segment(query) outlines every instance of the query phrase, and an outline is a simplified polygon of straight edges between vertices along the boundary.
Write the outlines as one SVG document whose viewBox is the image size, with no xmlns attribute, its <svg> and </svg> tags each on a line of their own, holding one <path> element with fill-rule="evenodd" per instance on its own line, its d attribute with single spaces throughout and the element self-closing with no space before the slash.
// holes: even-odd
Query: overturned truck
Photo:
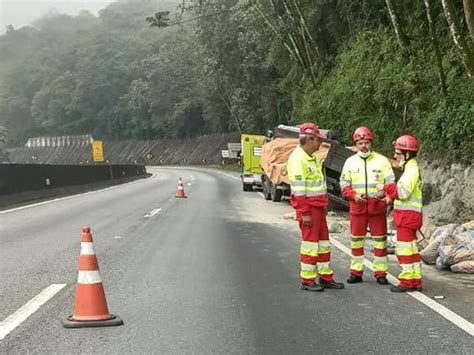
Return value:
<svg viewBox="0 0 474 355">
<path fill-rule="evenodd" d="M 261 163 L 264 173 L 262 176 L 262 183 L 264 198 L 278 203 L 284 197 L 289 197 L 291 192 L 286 169 L 288 158 L 298 144 L 298 127 L 280 125 L 276 128 L 272 137 L 267 136 L 267 140 L 262 149 Z M 333 131 L 325 130 L 321 130 L 326 136 L 320 148 L 316 153 L 317 157 L 321 161 L 327 185 L 328 195 L 331 202 L 339 205 L 347 207 L 349 203 L 342 196 L 339 184 L 339 179 L 345 160 L 356 152 L 346 147 L 339 142 Z"/>
</svg>

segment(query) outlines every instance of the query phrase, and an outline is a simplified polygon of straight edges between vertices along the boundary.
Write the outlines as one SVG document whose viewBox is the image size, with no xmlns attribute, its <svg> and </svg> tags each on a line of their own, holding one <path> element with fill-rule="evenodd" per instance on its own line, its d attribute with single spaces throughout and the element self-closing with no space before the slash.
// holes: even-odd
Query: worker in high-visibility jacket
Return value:
<svg viewBox="0 0 474 355">
<path fill-rule="evenodd" d="M 387 196 L 387 201 L 394 200 L 394 220 L 397 230 L 397 240 L 396 253 L 401 269 L 399 276 L 400 285 L 391 287 L 391 292 L 399 292 L 422 291 L 422 277 L 420 257 L 417 244 L 416 231 L 420 229 L 422 225 L 422 180 L 418 164 L 416 158 L 419 147 L 417 139 L 410 135 L 403 135 L 397 139 L 394 145 L 395 149 L 395 158 L 403 169 L 403 173 L 396 186 L 386 186 L 378 185 L 378 189 L 384 191 Z"/>
<path fill-rule="evenodd" d="M 348 283 L 358 283 L 363 281 L 364 260 L 364 242 L 369 227 L 374 246 L 374 273 L 377 283 L 384 285 L 389 284 L 386 277 L 388 268 L 387 247 L 387 221 L 386 217 L 387 205 L 383 191 L 377 191 L 378 184 L 395 186 L 395 177 L 391 164 L 387 158 L 371 149 L 373 136 L 369 128 L 365 127 L 358 127 L 352 136 L 358 153 L 346 159 L 340 178 L 340 184 L 343 196 L 350 201 L 351 250 L 352 254 Z"/>
<path fill-rule="evenodd" d="M 296 214 L 302 237 L 300 249 L 300 263 L 301 267 L 300 276 L 302 290 L 322 292 L 326 288 L 343 289 L 345 284 L 334 282 L 333 271 L 330 266 L 330 248 L 329 235 L 326 217 L 328 201 L 325 179 L 323 175 L 320 163 L 314 153 L 318 150 L 321 143 L 321 138 L 326 138 L 320 132 L 317 126 L 312 123 L 305 123 L 299 127 L 299 144 L 290 156 L 287 165 L 288 178 L 291 185 L 291 204 L 296 210 Z M 319 272 L 319 284 L 316 280 Z"/>
</svg>

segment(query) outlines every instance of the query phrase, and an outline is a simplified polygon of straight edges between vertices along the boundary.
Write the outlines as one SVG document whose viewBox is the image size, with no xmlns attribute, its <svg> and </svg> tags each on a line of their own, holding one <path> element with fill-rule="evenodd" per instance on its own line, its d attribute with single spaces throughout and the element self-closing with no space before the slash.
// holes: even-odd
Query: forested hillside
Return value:
<svg viewBox="0 0 474 355">
<path fill-rule="evenodd" d="M 379 147 L 389 149 L 391 141 L 400 133 L 410 132 L 422 140 L 425 151 L 467 158 L 471 157 L 474 137 L 474 5 L 472 0 L 183 0 L 120 0 L 101 11 L 98 17 L 84 11 L 74 17 L 56 14 L 38 19 L 33 26 L 19 29 L 10 28 L 0 39 L 0 125 L 6 128 L 10 145 L 22 145 L 29 136 L 92 133 L 94 137 L 106 139 L 148 139 L 192 137 L 205 133 L 236 131 L 262 133 L 279 123 L 292 124 L 310 119 L 323 127 L 338 131 L 347 141 L 356 125 L 365 124 L 374 129 Z"/>
</svg>

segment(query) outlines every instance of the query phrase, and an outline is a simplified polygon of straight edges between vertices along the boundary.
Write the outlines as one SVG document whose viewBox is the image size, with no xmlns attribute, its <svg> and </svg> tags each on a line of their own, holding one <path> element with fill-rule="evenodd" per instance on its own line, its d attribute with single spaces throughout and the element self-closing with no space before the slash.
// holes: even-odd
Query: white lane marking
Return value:
<svg viewBox="0 0 474 355">
<path fill-rule="evenodd" d="M 188 181 L 187 186 L 191 186 L 193 184 L 189 182 Z"/>
<path fill-rule="evenodd" d="M 144 215 L 145 218 L 148 218 L 153 216 L 162 210 L 161 208 L 157 208 L 159 209 L 155 209 L 149 212 Z"/>
<path fill-rule="evenodd" d="M 263 193 L 261 192 L 257 192 L 257 194 L 259 194 L 264 200 L 265 198 L 265 197 Z"/>
<path fill-rule="evenodd" d="M 27 205 L 11 209 L 0 211 L 0 214 L 4 214 L 16 211 L 25 209 L 39 206 L 55 202 L 71 199 L 92 194 L 98 193 L 106 191 L 120 187 L 126 185 L 142 182 L 145 179 L 140 179 L 131 182 L 119 184 L 107 188 L 91 191 L 85 193 L 68 196 L 45 201 L 29 205 Z M 154 178 L 156 175 L 154 172 L 148 179 Z"/>
<path fill-rule="evenodd" d="M 474 336 L 474 324 L 463 318 L 454 312 L 450 310 L 442 305 L 431 299 L 422 293 L 418 292 L 409 292 L 405 294 L 407 294 L 425 305 L 455 325 L 469 334 L 469 335 Z M 332 238 L 331 243 L 337 248 L 346 254 L 351 256 L 351 250 L 340 242 Z M 399 285 L 399 280 L 391 274 L 387 274 L 387 278 L 390 283 L 394 285 Z M 366 259 L 364 259 L 364 263 L 367 267 L 373 271 L 373 263 Z"/>
<path fill-rule="evenodd" d="M 114 239 L 120 239 L 123 237 L 119 236 L 114 236 Z"/>
<path fill-rule="evenodd" d="M 15 312 L 3 321 L 0 324 L 0 340 L 1 340 L 41 307 L 44 304 L 66 286 L 66 284 L 52 284 L 45 289 L 39 294 Z"/>
</svg>

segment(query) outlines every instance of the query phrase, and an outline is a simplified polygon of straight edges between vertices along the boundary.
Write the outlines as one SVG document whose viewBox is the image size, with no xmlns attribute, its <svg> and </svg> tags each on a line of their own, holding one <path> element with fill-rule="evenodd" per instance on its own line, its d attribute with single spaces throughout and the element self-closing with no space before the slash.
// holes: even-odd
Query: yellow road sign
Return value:
<svg viewBox="0 0 474 355">
<path fill-rule="evenodd" d="M 92 145 L 92 149 L 93 161 L 96 162 L 102 162 L 104 161 L 103 146 L 103 145 L 102 141 L 93 141 Z"/>
</svg>

